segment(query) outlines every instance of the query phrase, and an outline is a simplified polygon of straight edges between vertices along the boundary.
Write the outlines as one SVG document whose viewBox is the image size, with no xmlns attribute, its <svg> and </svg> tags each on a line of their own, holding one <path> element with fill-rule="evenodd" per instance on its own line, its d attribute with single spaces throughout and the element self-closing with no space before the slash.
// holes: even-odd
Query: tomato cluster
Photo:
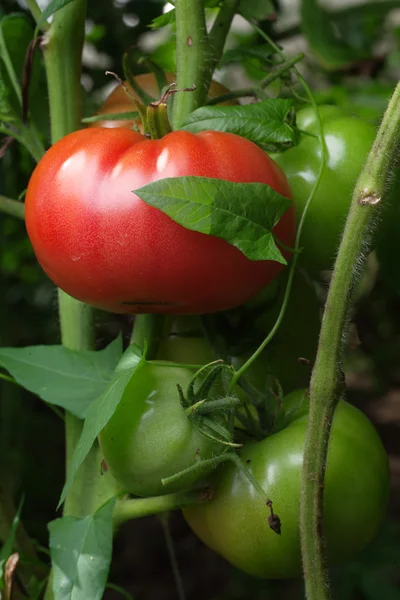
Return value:
<svg viewBox="0 0 400 600">
<path fill-rule="evenodd" d="M 301 470 L 308 411 L 307 387 L 311 368 L 297 360 L 301 357 L 313 362 L 318 340 L 321 304 L 310 281 L 310 273 L 332 268 L 355 182 L 376 133 L 371 125 L 328 105 L 320 109 L 328 160 L 303 228 L 300 262 L 309 275 L 295 274 L 291 295 L 277 335 L 231 391 L 231 374 L 248 360 L 277 321 L 289 277 L 279 262 L 249 259 L 226 240 L 188 229 L 139 198 L 132 190 L 160 179 L 191 175 L 244 183 L 264 183 L 294 202 L 273 229 L 288 259 L 295 240 L 295 228 L 319 173 L 322 159 L 318 122 L 311 108 L 298 111 L 297 124 L 302 133 L 299 144 L 271 158 L 251 141 L 230 133 L 175 131 L 152 141 L 133 129 L 134 121 L 109 121 L 106 114 L 132 111 L 132 104 L 119 86 L 99 111 L 105 120 L 61 140 L 48 151 L 31 178 L 26 197 L 27 230 L 39 262 L 52 280 L 67 293 L 96 307 L 119 313 L 166 313 L 156 361 L 142 363 L 133 374 L 115 412 L 98 438 L 111 474 L 129 494 L 147 497 L 209 485 L 215 494 L 210 502 L 183 510 L 192 530 L 209 546 L 239 568 L 255 576 L 273 578 L 300 575 L 299 511 Z M 334 416 L 326 471 L 324 527 L 330 561 L 348 558 L 368 544 L 378 530 L 386 510 L 389 481 L 387 457 L 375 429 L 361 412 L 342 400 Z M 267 507 L 248 479 L 232 464 L 223 464 L 233 451 L 271 499 L 281 522 L 282 536 L 269 528 Z M 156 93 L 154 76 L 138 76 L 138 83 L 150 94 Z M 197 373 L 197 368 L 223 357 L 224 365 Z M 225 91 L 213 83 L 209 95 Z"/>
</svg>

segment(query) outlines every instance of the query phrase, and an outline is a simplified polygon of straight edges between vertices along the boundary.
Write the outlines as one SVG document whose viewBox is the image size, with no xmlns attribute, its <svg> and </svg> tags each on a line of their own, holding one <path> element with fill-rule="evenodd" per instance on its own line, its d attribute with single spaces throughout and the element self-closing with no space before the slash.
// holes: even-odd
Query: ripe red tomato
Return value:
<svg viewBox="0 0 400 600">
<path fill-rule="evenodd" d="M 251 261 L 238 249 L 222 239 L 186 229 L 158 210 L 145 204 L 132 191 L 150 182 L 164 178 L 189 175 L 217 178 L 238 182 L 261 182 L 269 185 L 284 196 L 291 197 L 290 189 L 283 172 L 263 151 L 250 141 L 232 134 L 210 131 L 194 134 L 183 131 L 175 131 L 158 140 L 148 140 L 139 133 L 126 129 L 91 128 L 75 132 L 60 140 L 47 152 L 34 171 L 28 187 L 26 199 L 26 223 L 29 236 L 39 262 L 51 279 L 69 295 L 94 306 L 118 313 L 200 313 L 215 312 L 239 305 L 257 293 L 282 270 L 282 264 L 271 261 Z M 288 246 L 293 246 L 295 229 L 294 207 L 290 207 L 273 230 L 277 237 Z"/>
</svg>

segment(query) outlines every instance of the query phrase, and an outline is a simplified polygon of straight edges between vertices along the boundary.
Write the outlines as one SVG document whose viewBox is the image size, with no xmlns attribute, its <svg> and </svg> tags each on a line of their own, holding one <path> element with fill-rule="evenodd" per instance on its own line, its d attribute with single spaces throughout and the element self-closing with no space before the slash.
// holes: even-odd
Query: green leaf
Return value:
<svg viewBox="0 0 400 600">
<path fill-rule="evenodd" d="M 59 505 L 63 503 L 68 492 L 74 480 L 77 471 L 89 452 L 98 435 L 113 415 L 131 378 L 138 368 L 145 363 L 145 359 L 140 348 L 134 344 L 126 350 L 116 368 L 113 376 L 106 389 L 88 408 L 81 436 L 75 448 L 67 473 L 67 479 L 62 492 Z"/>
<path fill-rule="evenodd" d="M 293 101 L 284 99 L 271 99 L 255 104 L 250 104 L 242 106 L 204 106 L 191 113 L 182 125 L 182 129 L 195 133 L 208 129 L 237 134 L 259 144 L 295 144 L 298 140 L 298 130 L 285 121 L 293 105 Z"/>
<path fill-rule="evenodd" d="M 175 9 L 173 9 L 153 19 L 149 26 L 149 28 L 154 30 L 162 28 L 169 25 L 175 25 L 176 19 L 176 14 Z"/>
<path fill-rule="evenodd" d="M 58 11 L 66 6 L 74 0 L 52 0 L 43 12 L 41 17 L 38 22 L 37 29 L 41 29 L 40 28 L 48 18 Z"/>
<path fill-rule="evenodd" d="M 272 231 L 282 215 L 291 206 L 291 201 L 280 195 L 267 185 L 260 183 L 235 183 L 224 180 L 193 176 L 189 177 L 166 178 L 144 186 L 134 192 L 146 203 L 157 208 L 188 229 L 222 238 L 238 248 L 251 260 L 273 260 L 286 265 L 285 260 L 275 244 Z"/>
<path fill-rule="evenodd" d="M 19 384 L 34 393 L 47 402 L 64 408 L 79 418 L 84 418 L 90 404 L 103 392 L 110 380 L 122 353 L 122 341 L 120 336 L 102 351 L 76 351 L 60 346 L 36 346 L 21 348 L 0 348 L 0 363 L 14 378 Z"/>
<path fill-rule="evenodd" d="M 238 11 L 245 19 L 259 21 L 267 19 L 271 17 L 277 13 L 271 1 L 269 0 L 239 0 Z"/>
<path fill-rule="evenodd" d="M 22 497 L 20 502 L 16 513 L 11 524 L 11 526 L 6 539 L 4 542 L 0 551 L 0 588 L 4 588 L 3 587 L 2 583 L 4 579 L 4 568 L 7 561 L 13 551 L 13 549 L 16 533 L 20 523 L 20 516 L 22 508 L 24 502 L 24 498 Z"/>
<path fill-rule="evenodd" d="M 112 556 L 112 541 L 113 537 L 112 524 L 112 517 L 116 501 L 114 497 L 92 514 L 85 517 L 68 516 L 49 522 L 50 540 L 50 549 L 53 571 L 53 591 L 55 600 L 102 600 Z"/>
</svg>

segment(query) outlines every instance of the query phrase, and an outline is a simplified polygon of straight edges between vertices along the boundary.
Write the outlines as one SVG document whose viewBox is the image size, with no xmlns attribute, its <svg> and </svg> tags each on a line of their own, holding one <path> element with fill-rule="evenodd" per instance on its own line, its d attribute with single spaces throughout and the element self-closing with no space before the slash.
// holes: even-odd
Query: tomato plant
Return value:
<svg viewBox="0 0 400 600">
<path fill-rule="evenodd" d="M 273 509 L 281 521 L 282 534 L 278 536 L 268 526 L 268 511 L 263 501 L 240 472 L 231 465 L 222 466 L 212 477 L 210 482 L 215 491 L 212 500 L 203 506 L 184 509 L 185 518 L 195 533 L 209 546 L 239 568 L 255 576 L 267 578 L 285 578 L 299 576 L 301 569 L 299 526 L 300 487 L 304 440 L 307 423 L 307 403 L 299 410 L 290 411 L 299 405 L 306 391 L 296 390 L 283 399 L 283 407 L 288 413 L 288 422 L 285 428 L 260 441 L 250 442 L 241 450 L 241 457 L 273 503 Z M 387 456 L 376 431 L 365 415 L 351 404 L 341 401 L 334 416 L 329 447 L 325 479 L 324 526 L 329 560 L 333 562 L 345 560 L 365 547 L 376 535 L 386 511 L 389 486 L 389 472 Z"/>
<path fill-rule="evenodd" d="M 123 113 L 136 110 L 133 102 L 125 90 L 122 85 L 118 85 L 108 96 L 97 112 L 98 115 L 105 115 L 110 114 Z M 149 95 L 157 99 L 160 95 L 160 91 L 154 73 L 138 74 L 135 78 L 138 85 Z M 130 120 L 110 120 L 104 119 L 90 124 L 91 127 L 105 127 L 109 128 L 124 127 L 131 128 L 135 123 L 141 130 L 142 126 L 140 118 L 134 121 Z M 227 93 L 228 89 L 217 81 L 212 81 L 209 92 L 209 97 L 211 98 Z M 172 73 L 166 73 L 165 76 L 168 84 L 175 82 L 177 76 Z M 127 82 L 126 85 L 129 92 L 135 99 L 139 99 L 138 95 Z M 235 101 L 228 101 L 222 104 L 231 104 L 236 103 Z"/>
<path fill-rule="evenodd" d="M 153 559 L 160 546 L 156 528 L 164 532 L 180 599 L 190 578 L 195 599 L 215 596 L 211 581 L 225 600 L 279 595 L 316 600 L 367 598 L 373 600 L 396 597 L 400 576 L 394 559 L 399 553 L 397 490 L 393 486 L 387 526 L 381 526 L 387 507 L 388 462 L 378 436 L 364 415 L 341 399 L 357 400 L 378 423 L 394 466 L 396 450 L 391 425 L 397 420 L 391 401 L 398 387 L 397 216 L 396 167 L 400 142 L 400 85 L 386 102 L 397 80 L 396 19 L 390 19 L 394 2 L 372 2 L 341 8 L 332 0 L 301 0 L 293 27 L 284 22 L 288 2 L 253 0 L 181 0 L 174 2 L 7 1 L 0 9 L 0 451 L 0 596 L 30 600 L 99 600 L 110 592 L 129 597 L 175 596 L 168 568 L 156 571 Z M 213 552 L 199 559 L 197 539 L 185 539 L 185 565 L 167 515 L 182 508 L 195 533 L 228 560 L 219 562 L 213 574 Z M 161 518 L 130 525 L 144 543 L 129 564 L 136 577 L 120 582 L 121 557 L 132 556 L 132 536 L 120 536 L 121 548 L 110 570 L 114 533 L 128 521 L 157 513 Z M 94 116 L 110 80 L 103 71 L 113 69 L 117 79 L 129 81 L 144 102 L 135 104 L 118 85 Z M 315 187 L 321 165 L 320 122 L 309 105 L 337 103 L 320 108 L 328 159 L 319 188 Z M 346 109 L 381 123 L 370 154 L 376 128 L 350 115 Z M 294 54 L 288 41 L 295 32 L 307 54 Z M 261 578 L 298 577 L 300 582 L 265 583 Z M 235 573 L 234 588 L 224 585 L 229 579 L 230 562 L 244 571 Z M 265 348 L 244 374 L 243 365 L 259 346 Z M 300 407 L 301 387 L 308 389 L 311 404 Z M 156 101 L 166 81 L 178 84 Z M 139 132 L 134 112 L 140 112 L 146 134 Z M 307 198 L 316 191 L 307 216 L 302 214 Z M 339 570 L 327 568 L 342 559 L 348 562 Z M 212 82 L 219 76 L 229 89 Z M 370 272 L 362 273 L 368 255 Z"/>
<path fill-rule="evenodd" d="M 322 270 L 331 269 L 336 255 L 340 239 L 356 182 L 376 134 L 376 128 L 360 118 L 353 116 L 334 106 L 319 106 L 327 152 L 327 161 L 319 186 L 311 203 L 302 233 L 300 245 L 304 248 L 299 260 L 302 265 L 312 270 Z M 314 109 L 310 107 L 300 110 L 297 114 L 297 125 L 304 134 L 298 146 L 274 157 L 287 176 L 292 189 L 298 218 L 300 217 L 318 176 L 321 163 L 321 148 L 318 138 L 319 132 L 318 123 Z"/>
<path fill-rule="evenodd" d="M 101 433 L 99 439 L 106 463 L 112 474 L 124 490 L 139 496 L 155 496 L 192 487 L 205 473 L 189 475 L 165 487 L 160 480 L 174 475 L 192 466 L 200 461 L 210 459 L 226 450 L 227 446 L 217 441 L 215 432 L 212 439 L 206 437 L 196 425 L 197 421 L 189 418 L 181 404 L 177 384 L 185 391 L 192 381 L 194 372 L 188 368 L 158 365 L 154 363 L 145 365 L 133 375 L 113 416 Z"/>
<path fill-rule="evenodd" d="M 193 175 L 224 179 L 237 182 L 258 182 L 267 184 L 290 198 L 290 189 L 280 168 L 254 144 L 238 136 L 212 131 L 203 132 L 196 135 L 178 130 L 158 140 L 146 140 L 139 132 L 96 128 L 78 131 L 62 139 L 47 152 L 33 173 L 26 195 L 26 222 L 28 233 L 38 259 L 44 270 L 59 287 L 77 299 L 113 312 L 205 313 L 217 311 L 239 305 L 259 291 L 281 271 L 282 264 L 271 261 L 250 261 L 238 249 L 221 239 L 184 228 L 160 211 L 146 204 L 131 192 L 144 184 L 166 177 Z M 290 246 L 294 239 L 294 212 L 291 207 L 283 216 L 274 229 L 277 237 Z"/>
</svg>

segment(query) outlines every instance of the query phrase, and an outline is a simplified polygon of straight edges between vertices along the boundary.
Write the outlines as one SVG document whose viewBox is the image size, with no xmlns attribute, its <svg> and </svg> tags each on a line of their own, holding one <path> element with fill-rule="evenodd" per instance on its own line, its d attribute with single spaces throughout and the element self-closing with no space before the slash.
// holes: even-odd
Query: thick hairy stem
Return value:
<svg viewBox="0 0 400 600">
<path fill-rule="evenodd" d="M 207 84 L 205 76 L 211 56 L 205 20 L 204 5 L 203 1 L 199 0 L 195 2 L 191 0 L 177 0 L 175 4 L 176 12 L 176 27 L 177 37 L 176 54 L 177 76 L 177 89 L 189 88 L 195 85 L 196 89 L 191 92 L 180 92 L 175 95 L 173 107 L 173 126 L 176 130 L 186 117 L 194 110 L 205 102 L 207 96 L 209 80 Z"/>
<path fill-rule="evenodd" d="M 400 87 L 399 83 L 390 102 L 372 149 L 357 183 L 337 257 L 325 308 L 316 360 L 310 386 L 310 411 L 304 456 L 300 515 L 302 555 L 308 600 L 325 600 L 330 597 L 326 579 L 323 539 L 322 509 L 323 505 L 323 485 L 331 420 L 343 390 L 342 369 L 342 354 L 344 334 L 347 329 L 356 284 L 369 251 L 373 233 L 378 222 L 392 166 L 396 162 L 400 140 Z"/>
</svg>

